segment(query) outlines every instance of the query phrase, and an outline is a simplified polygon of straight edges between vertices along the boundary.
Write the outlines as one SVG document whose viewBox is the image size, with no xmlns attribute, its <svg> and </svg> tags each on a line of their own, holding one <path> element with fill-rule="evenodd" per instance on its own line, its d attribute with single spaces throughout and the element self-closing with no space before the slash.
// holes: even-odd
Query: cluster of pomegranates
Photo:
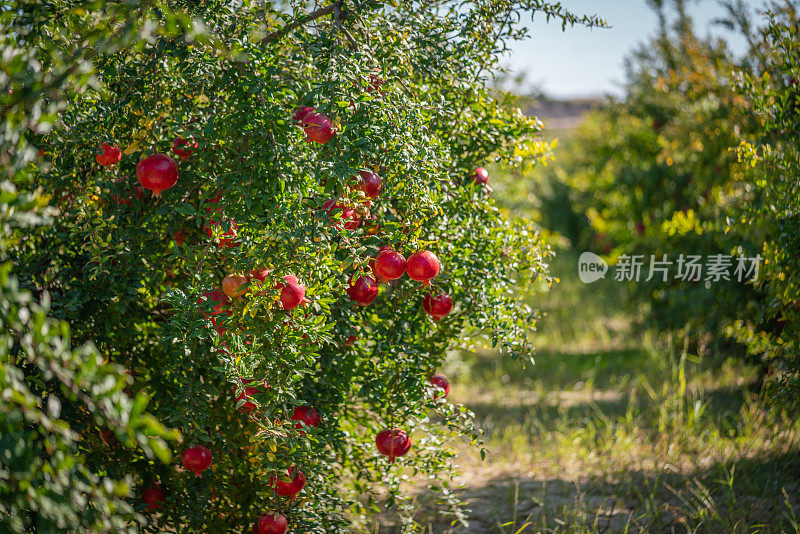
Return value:
<svg viewBox="0 0 800 534">
<path fill-rule="evenodd" d="M 396 280 L 407 274 L 412 280 L 420 282 L 426 287 L 430 287 L 430 281 L 439 273 L 441 266 L 438 257 L 432 252 L 427 250 L 417 251 L 407 259 L 400 253 L 388 246 L 383 246 L 371 263 L 373 276 L 364 275 L 352 281 L 347 291 L 349 298 L 357 304 L 363 306 L 371 304 L 377 297 L 379 284 L 389 281 Z M 423 309 L 436 323 L 449 314 L 453 308 L 453 300 L 446 292 L 441 291 L 437 293 L 426 293 L 423 298 Z"/>
</svg>

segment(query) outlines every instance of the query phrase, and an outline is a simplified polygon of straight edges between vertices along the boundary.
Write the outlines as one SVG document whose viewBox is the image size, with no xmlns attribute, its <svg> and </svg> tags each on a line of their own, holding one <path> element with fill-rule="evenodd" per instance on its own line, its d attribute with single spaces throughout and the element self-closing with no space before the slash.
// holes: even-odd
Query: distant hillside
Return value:
<svg viewBox="0 0 800 534">
<path fill-rule="evenodd" d="M 569 130 L 576 127 L 584 114 L 603 102 L 602 97 L 593 97 L 589 98 L 581 98 L 562 100 L 543 98 L 538 99 L 530 103 L 525 110 L 527 114 L 536 116 L 544 122 L 545 130 L 553 131 L 556 130 Z"/>
</svg>

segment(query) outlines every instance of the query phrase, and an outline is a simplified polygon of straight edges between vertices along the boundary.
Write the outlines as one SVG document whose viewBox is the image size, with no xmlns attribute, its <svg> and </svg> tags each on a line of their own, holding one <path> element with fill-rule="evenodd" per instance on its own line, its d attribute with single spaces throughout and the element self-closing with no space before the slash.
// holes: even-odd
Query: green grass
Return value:
<svg viewBox="0 0 800 534">
<path fill-rule="evenodd" d="M 417 530 L 435 533 L 624 532 L 800 532 L 800 425 L 778 413 L 767 411 L 760 402 L 755 370 L 720 353 L 699 357 L 669 350 L 654 340 L 629 328 L 637 312 L 625 306 L 621 288 L 609 281 L 584 286 L 577 278 L 575 253 L 563 253 L 552 268 L 562 281 L 547 294 L 533 298 L 547 313 L 535 337 L 540 345 L 535 365 L 501 359 L 490 350 L 452 356 L 447 368 L 453 387 L 449 400 L 466 405 L 475 413 L 489 452 L 485 462 L 469 446 L 455 443 L 462 471 L 460 496 L 473 508 L 469 527 L 451 525 L 447 517 L 438 515 L 423 492 L 418 496 Z M 395 532 L 389 520 L 374 525 L 370 532 Z"/>
</svg>

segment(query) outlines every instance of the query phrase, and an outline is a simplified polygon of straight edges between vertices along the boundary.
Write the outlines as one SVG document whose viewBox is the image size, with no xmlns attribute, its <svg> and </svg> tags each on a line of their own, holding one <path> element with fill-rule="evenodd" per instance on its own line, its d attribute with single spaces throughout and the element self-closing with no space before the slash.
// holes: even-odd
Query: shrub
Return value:
<svg viewBox="0 0 800 534">
<path fill-rule="evenodd" d="M 540 125 L 483 88 L 507 41 L 522 35 L 513 25 L 522 9 L 535 9 L 570 23 L 598 24 L 544 3 L 476 2 L 472 4 L 335 3 L 308 13 L 300 6 L 292 14 L 261 3 L 175 3 L 162 21 L 155 9 L 146 11 L 154 31 L 144 45 L 103 50 L 93 56 L 97 84 L 75 95 L 59 116 L 59 128 L 33 140 L 45 149 L 43 158 L 18 183 L 43 187 L 60 211 L 52 226 L 37 230 L 13 249 L 26 287 L 53 294 L 53 314 L 71 323 L 74 340 L 95 343 L 102 357 L 125 368 L 132 378 L 131 393 L 150 396 L 154 415 L 181 434 L 170 452 L 185 465 L 153 463 L 144 451 L 103 446 L 81 449 L 88 462 L 133 477 L 139 498 L 129 501 L 139 513 L 150 512 L 145 531 L 216 532 L 249 529 L 262 512 L 280 512 L 297 532 L 341 532 L 373 502 L 402 503 L 404 476 L 425 477 L 462 519 L 448 485 L 452 466 L 445 440 L 460 433 L 479 444 L 468 410 L 434 398 L 428 381 L 450 349 L 471 345 L 468 336 L 481 335 L 508 357 L 531 358 L 530 331 L 537 314 L 522 302 L 519 291 L 545 275 L 546 251 L 530 221 L 506 219 L 471 174 L 487 161 L 519 162 L 521 153 L 542 157 L 536 137 Z M 406 256 L 425 249 L 440 258 L 441 270 L 427 286 L 405 277 L 375 289 L 369 261 L 387 244 Z M 411 435 L 411 452 L 401 457 L 381 457 L 374 443 L 379 430 L 400 428 Z M 222 279 L 249 279 L 241 296 L 228 297 L 221 290 Z M 456 307 L 450 311 L 443 296 L 429 317 L 422 308 L 426 293 L 449 295 Z M 95 13 L 70 11 L 57 4 L 56 13 L 87 26 Z M 59 24 L 57 17 L 28 30 L 41 41 Z M 361 187 L 365 172 L 382 177 L 381 192 L 373 199 L 375 185 Z M 187 20 L 206 37 L 180 32 Z M 225 290 L 236 295 L 244 284 L 228 283 Z"/>
</svg>

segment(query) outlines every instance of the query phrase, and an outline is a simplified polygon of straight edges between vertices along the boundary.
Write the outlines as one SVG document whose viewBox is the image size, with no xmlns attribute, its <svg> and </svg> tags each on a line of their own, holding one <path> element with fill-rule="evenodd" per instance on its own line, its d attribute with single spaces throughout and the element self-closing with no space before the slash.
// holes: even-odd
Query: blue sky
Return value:
<svg viewBox="0 0 800 534">
<path fill-rule="evenodd" d="M 568 97 L 589 96 L 611 93 L 619 94 L 619 83 L 624 78 L 623 59 L 629 51 L 655 33 L 657 26 L 656 16 L 643 0 L 563 0 L 562 5 L 576 13 L 596 13 L 607 21 L 611 27 L 607 29 L 589 29 L 577 26 L 567 28 L 562 32 L 560 24 L 554 23 L 546 24 L 544 16 L 537 16 L 533 22 L 526 21 L 532 38 L 512 45 L 512 52 L 503 61 L 515 72 L 525 72 L 528 81 L 542 88 L 548 96 L 564 98 Z M 723 13 L 722 8 L 713 0 L 695 0 L 687 2 L 696 27 L 702 35 L 710 30 L 709 22 Z M 735 51 L 742 51 L 743 40 L 735 38 L 730 41 Z M 714 35 L 732 36 L 720 28 L 714 28 Z M 753 0 L 747 3 L 754 6 L 761 4 Z"/>
</svg>

